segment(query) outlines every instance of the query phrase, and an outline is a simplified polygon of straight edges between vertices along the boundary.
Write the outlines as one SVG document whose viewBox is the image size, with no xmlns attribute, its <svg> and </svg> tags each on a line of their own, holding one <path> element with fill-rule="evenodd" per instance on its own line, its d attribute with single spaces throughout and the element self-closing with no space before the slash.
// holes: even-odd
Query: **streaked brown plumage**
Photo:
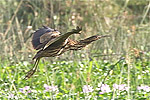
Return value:
<svg viewBox="0 0 150 100">
<path fill-rule="evenodd" d="M 44 26 L 45 27 L 41 28 L 35 32 L 34 32 L 32 40 L 32 44 L 34 48 L 34 49 L 39 50 L 33 58 L 33 60 L 36 59 L 34 66 L 27 74 L 25 78 L 26 79 L 30 78 L 35 72 L 37 68 L 39 61 L 42 57 L 53 57 L 58 56 L 69 50 L 79 50 L 81 49 L 92 42 L 95 41 L 104 37 L 108 37 L 110 35 L 102 35 L 104 36 L 95 35 L 85 39 L 77 41 L 69 39 L 68 37 L 73 34 L 80 34 L 80 33 L 82 29 L 78 27 L 77 28 L 72 30 L 71 32 L 67 32 L 67 33 L 60 35 L 62 34 L 58 31 Z"/>
</svg>

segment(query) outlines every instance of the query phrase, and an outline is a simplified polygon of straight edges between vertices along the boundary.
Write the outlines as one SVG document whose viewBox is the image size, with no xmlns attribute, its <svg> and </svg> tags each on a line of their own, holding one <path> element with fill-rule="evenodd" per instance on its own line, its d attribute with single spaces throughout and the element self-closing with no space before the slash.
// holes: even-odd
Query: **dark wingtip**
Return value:
<svg viewBox="0 0 150 100">
<path fill-rule="evenodd" d="M 80 31 L 82 30 L 82 27 L 77 26 L 76 29 Z"/>
<path fill-rule="evenodd" d="M 77 26 L 76 29 L 72 29 L 71 33 L 74 34 L 81 34 L 82 28 L 82 27 Z"/>
</svg>

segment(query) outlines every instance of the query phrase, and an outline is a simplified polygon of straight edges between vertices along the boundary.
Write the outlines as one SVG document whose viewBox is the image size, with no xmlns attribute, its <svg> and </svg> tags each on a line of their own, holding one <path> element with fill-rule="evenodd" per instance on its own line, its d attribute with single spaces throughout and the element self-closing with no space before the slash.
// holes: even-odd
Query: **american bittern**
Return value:
<svg viewBox="0 0 150 100">
<path fill-rule="evenodd" d="M 76 29 L 72 29 L 72 31 L 61 35 L 62 34 L 58 31 L 54 29 L 48 28 L 50 27 L 43 26 L 43 27 L 39 29 L 35 32 L 34 32 L 32 40 L 32 44 L 34 48 L 34 49 L 39 50 L 33 58 L 33 60 L 36 59 L 35 63 L 33 67 L 27 74 L 25 78 L 26 79 L 30 78 L 35 72 L 37 68 L 39 61 L 42 57 L 53 57 L 58 56 L 69 50 L 79 50 L 81 49 L 92 42 L 102 38 L 104 37 L 108 37 L 110 35 L 102 35 L 104 36 L 95 35 L 85 39 L 77 41 L 69 39 L 68 37 L 73 34 L 80 34 L 82 28 L 76 27 Z"/>
</svg>

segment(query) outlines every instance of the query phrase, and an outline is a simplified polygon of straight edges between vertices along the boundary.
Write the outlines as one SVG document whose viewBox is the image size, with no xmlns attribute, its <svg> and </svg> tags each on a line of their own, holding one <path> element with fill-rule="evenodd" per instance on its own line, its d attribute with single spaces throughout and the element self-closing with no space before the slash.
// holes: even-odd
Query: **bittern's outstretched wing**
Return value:
<svg viewBox="0 0 150 100">
<path fill-rule="evenodd" d="M 50 32 L 53 32 L 55 30 L 48 27 L 43 26 L 42 28 L 40 28 L 33 33 L 33 37 L 32 37 L 32 45 L 33 45 L 34 49 L 38 50 L 42 48 L 42 46 L 44 46 L 43 44 L 46 44 L 46 41 L 42 41 L 42 42 L 40 41 L 41 39 L 40 39 L 44 35 Z M 48 41 L 47 41 L 48 42 Z M 43 43 L 42 43 L 43 42 Z M 44 42 L 45 42 L 45 43 Z"/>
<path fill-rule="evenodd" d="M 65 42 L 66 39 L 72 34 L 80 34 L 80 32 L 82 29 L 83 28 L 79 28 L 77 25 L 76 29 L 74 29 L 70 32 L 68 32 L 57 37 L 51 41 L 50 41 L 45 45 L 43 50 L 52 45 L 60 45 L 64 42 Z"/>
</svg>

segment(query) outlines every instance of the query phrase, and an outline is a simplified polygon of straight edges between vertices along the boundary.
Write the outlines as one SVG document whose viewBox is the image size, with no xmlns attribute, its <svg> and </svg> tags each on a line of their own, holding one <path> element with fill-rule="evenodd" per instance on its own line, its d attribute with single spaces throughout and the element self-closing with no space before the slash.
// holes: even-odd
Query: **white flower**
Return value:
<svg viewBox="0 0 150 100">
<path fill-rule="evenodd" d="M 102 86 L 100 88 L 101 91 L 100 94 L 108 93 L 111 92 L 109 85 L 105 84 L 102 84 Z"/>
<path fill-rule="evenodd" d="M 150 87 L 146 85 L 142 85 L 144 86 L 138 86 L 137 89 L 139 90 L 143 90 L 147 92 L 150 92 Z"/>
<path fill-rule="evenodd" d="M 84 85 L 83 88 L 83 93 L 88 93 L 93 92 L 93 87 L 92 87 L 89 85 Z"/>
<path fill-rule="evenodd" d="M 49 91 L 58 93 L 58 91 L 59 91 L 57 86 L 53 86 L 55 85 L 50 86 L 46 84 L 44 84 L 44 88 L 45 88 L 44 92 L 48 92 Z"/>
</svg>

